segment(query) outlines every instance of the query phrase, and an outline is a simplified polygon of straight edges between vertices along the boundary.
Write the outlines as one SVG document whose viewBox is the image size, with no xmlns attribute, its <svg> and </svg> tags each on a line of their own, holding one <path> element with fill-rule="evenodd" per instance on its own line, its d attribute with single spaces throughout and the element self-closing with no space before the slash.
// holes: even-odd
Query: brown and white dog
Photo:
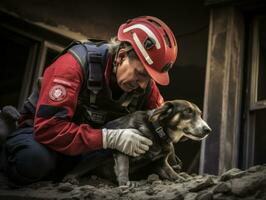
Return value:
<svg viewBox="0 0 266 200">
<path fill-rule="evenodd" d="M 109 166 L 105 164 L 101 171 L 105 174 L 110 174 L 105 171 L 114 172 L 117 181 L 120 186 L 130 183 L 129 180 L 129 174 L 134 173 L 139 170 L 144 166 L 151 163 L 154 163 L 153 167 L 161 178 L 173 180 L 182 179 L 169 163 L 170 158 L 173 154 L 173 143 L 176 143 L 181 140 L 191 139 L 194 140 L 201 140 L 207 137 L 211 130 L 205 121 L 201 117 L 202 114 L 199 108 L 194 104 L 184 100 L 174 100 L 165 102 L 162 106 L 156 109 L 147 111 L 139 111 L 117 119 L 107 123 L 104 128 L 115 129 L 113 128 L 119 129 L 134 128 L 140 130 L 140 134 L 152 140 L 153 144 L 146 153 L 137 157 L 131 157 L 117 151 L 113 151 L 113 157 L 115 162 Z M 96 162 L 103 162 L 103 160 L 96 160 L 92 162 L 82 162 L 71 172 L 66 176 L 64 180 L 74 183 L 80 176 L 92 169 Z M 96 168 L 101 169 L 99 165 Z"/>
</svg>

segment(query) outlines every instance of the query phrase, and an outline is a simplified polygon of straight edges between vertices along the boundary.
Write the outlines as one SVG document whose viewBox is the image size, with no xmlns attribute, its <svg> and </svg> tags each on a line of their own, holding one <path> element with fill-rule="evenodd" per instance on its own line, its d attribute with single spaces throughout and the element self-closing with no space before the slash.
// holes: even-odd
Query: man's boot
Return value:
<svg viewBox="0 0 266 200">
<path fill-rule="evenodd" d="M 20 117 L 20 113 L 17 110 L 17 109 L 12 106 L 6 106 L 1 109 L 3 110 L 0 110 L 0 147 L 4 143 L 6 139 L 9 134 L 16 130 L 18 122 L 17 124 L 17 120 L 18 121 Z"/>
</svg>

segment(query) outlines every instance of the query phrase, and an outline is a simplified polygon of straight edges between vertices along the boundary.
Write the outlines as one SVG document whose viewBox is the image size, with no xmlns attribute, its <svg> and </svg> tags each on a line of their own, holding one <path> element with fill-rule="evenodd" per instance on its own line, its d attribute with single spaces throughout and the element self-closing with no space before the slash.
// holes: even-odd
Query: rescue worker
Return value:
<svg viewBox="0 0 266 200">
<path fill-rule="evenodd" d="M 103 149 L 115 149 L 131 156 L 137 156 L 146 152 L 153 143 L 148 138 L 135 134 L 139 130 L 133 129 L 103 129 L 104 123 L 137 110 L 153 109 L 160 106 L 164 101 L 156 85 L 169 85 L 168 71 L 174 64 L 177 54 L 177 45 L 174 35 L 167 25 L 156 17 L 144 16 L 129 20 L 120 26 L 117 37 L 108 42 L 102 41 L 90 41 L 76 42 L 66 49 L 45 71 L 40 85 L 40 90 L 35 90 L 25 103 L 20 122 L 20 128 L 9 136 L 4 146 L 5 164 L 5 171 L 9 179 L 18 184 L 27 184 L 53 176 L 59 173 L 65 173 L 86 155 L 89 157 L 97 151 L 100 155 L 109 154 L 110 151 Z"/>
</svg>

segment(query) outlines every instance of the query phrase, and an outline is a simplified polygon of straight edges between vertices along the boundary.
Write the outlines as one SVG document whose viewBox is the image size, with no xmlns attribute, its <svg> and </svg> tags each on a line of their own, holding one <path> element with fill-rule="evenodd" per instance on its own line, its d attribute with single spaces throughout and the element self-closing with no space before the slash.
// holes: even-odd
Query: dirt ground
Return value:
<svg viewBox="0 0 266 200">
<path fill-rule="evenodd" d="M 6 180 L 2 177 L 0 185 L 0 199 L 7 200 L 46 200 L 51 200 L 94 199 L 98 200 L 102 199 L 141 200 L 197 200 L 236 200 L 240 199 L 249 200 L 266 200 L 266 164 L 262 165 L 254 166 L 245 171 L 233 168 L 220 176 L 188 174 L 183 172 L 179 174 L 184 177 L 185 181 L 172 182 L 167 180 L 160 180 L 158 176 L 152 173 L 147 179 L 138 181 L 140 186 L 134 188 L 126 187 L 119 187 L 113 183 L 95 176 L 86 177 L 82 179 L 79 185 L 74 185 L 67 183 L 39 182 L 31 185 L 18 188 L 11 188 L 5 184 Z"/>
</svg>

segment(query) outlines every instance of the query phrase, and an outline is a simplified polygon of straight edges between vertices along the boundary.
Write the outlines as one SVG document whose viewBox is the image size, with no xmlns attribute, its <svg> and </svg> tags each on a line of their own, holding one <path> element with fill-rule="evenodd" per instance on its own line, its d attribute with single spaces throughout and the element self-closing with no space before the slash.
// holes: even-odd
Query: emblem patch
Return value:
<svg viewBox="0 0 266 200">
<path fill-rule="evenodd" d="M 49 92 L 49 96 L 51 100 L 56 101 L 62 101 L 66 96 L 66 90 L 64 86 L 60 85 L 56 85 L 52 87 Z"/>
</svg>

